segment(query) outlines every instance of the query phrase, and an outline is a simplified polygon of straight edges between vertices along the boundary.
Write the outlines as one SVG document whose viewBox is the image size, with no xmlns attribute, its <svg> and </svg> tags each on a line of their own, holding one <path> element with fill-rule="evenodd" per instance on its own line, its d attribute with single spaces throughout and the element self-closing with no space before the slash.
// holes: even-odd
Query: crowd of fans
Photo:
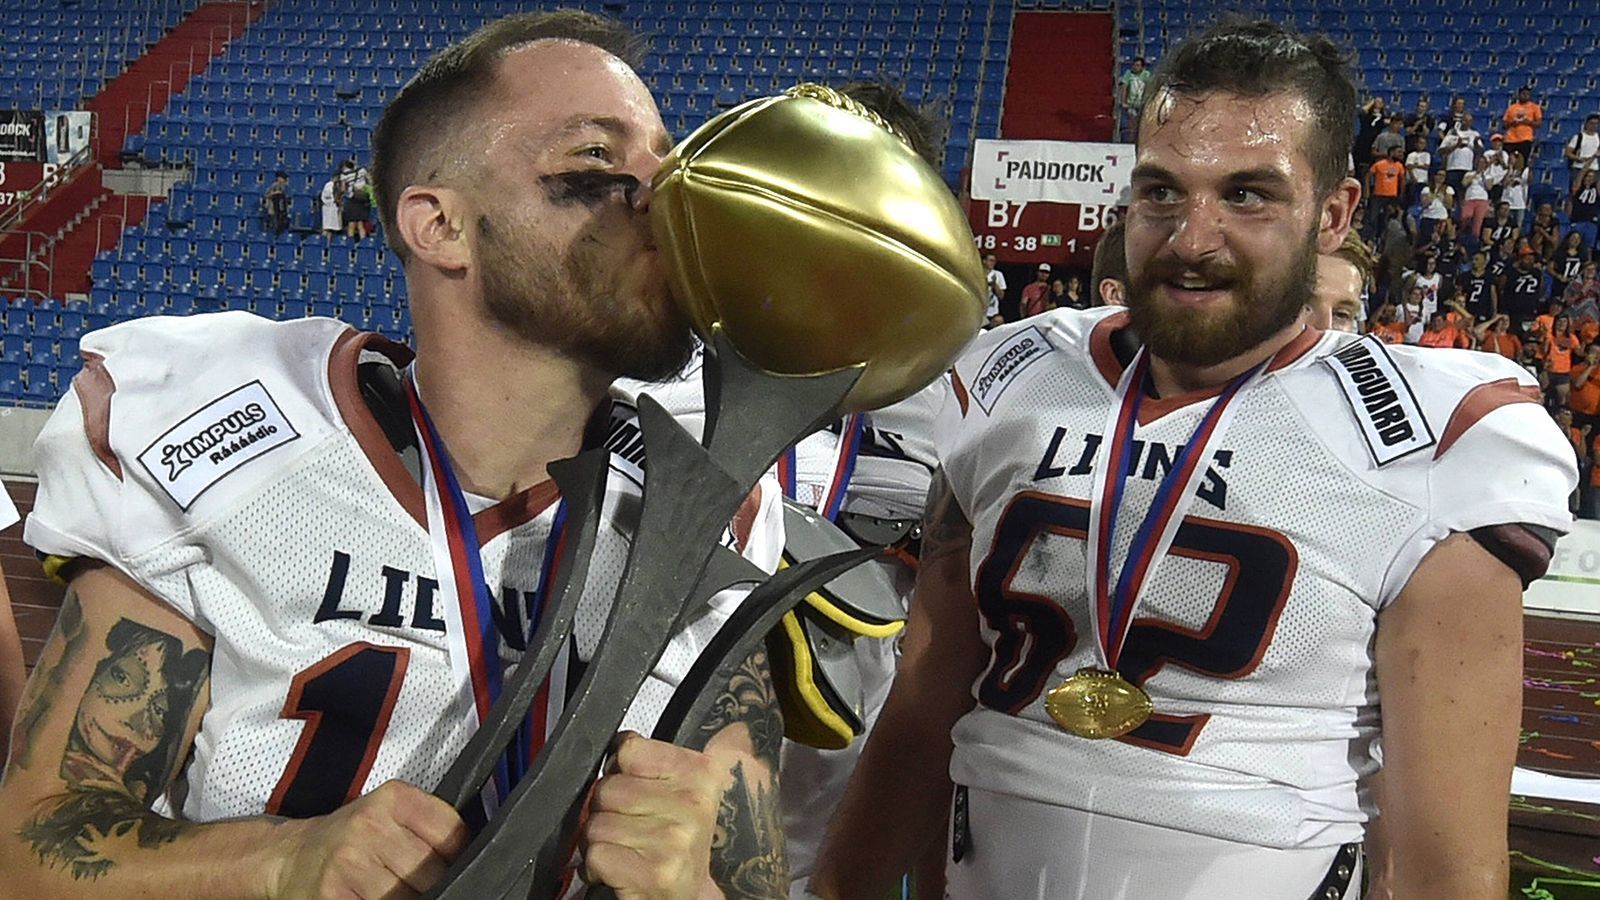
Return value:
<svg viewBox="0 0 1600 900">
<path fill-rule="evenodd" d="M 1574 507 L 1582 517 L 1597 518 L 1596 496 L 1600 491 L 1600 287 L 1595 244 L 1600 208 L 1597 162 L 1600 157 L 1600 114 L 1588 115 L 1580 133 L 1559 144 L 1540 141 L 1543 110 L 1524 87 L 1501 113 L 1479 116 L 1459 96 L 1436 118 L 1424 97 L 1406 114 L 1389 108 L 1382 97 L 1373 97 L 1364 107 L 1351 162 L 1366 199 L 1358 213 L 1359 232 L 1374 262 L 1365 329 L 1387 342 L 1471 349 L 1503 355 L 1523 365 L 1539 379 L 1547 406 L 1567 430 L 1586 477 Z M 1531 162 L 1558 152 L 1569 167 L 1569 189 L 1532 206 Z M 1475 124 L 1483 118 L 1491 123 L 1487 137 Z"/>
</svg>

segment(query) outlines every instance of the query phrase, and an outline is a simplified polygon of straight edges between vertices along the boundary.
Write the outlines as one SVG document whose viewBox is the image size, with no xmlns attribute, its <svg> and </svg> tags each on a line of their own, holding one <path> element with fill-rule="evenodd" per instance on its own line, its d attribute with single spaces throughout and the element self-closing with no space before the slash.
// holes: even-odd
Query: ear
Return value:
<svg viewBox="0 0 1600 900">
<path fill-rule="evenodd" d="M 1123 287 L 1120 281 L 1112 278 L 1102 278 L 1097 287 L 1098 293 L 1105 306 L 1125 306 Z"/>
<path fill-rule="evenodd" d="M 1355 210 L 1361 195 L 1361 186 L 1354 178 L 1344 178 L 1323 201 L 1317 241 L 1317 253 L 1326 255 L 1335 252 L 1342 244 L 1353 223 Z"/>
<path fill-rule="evenodd" d="M 396 225 L 406 246 L 414 257 L 424 263 L 445 271 L 461 271 L 470 264 L 470 251 L 464 228 L 466 212 L 465 197 L 451 188 L 415 185 L 405 188 L 397 203 Z"/>
</svg>

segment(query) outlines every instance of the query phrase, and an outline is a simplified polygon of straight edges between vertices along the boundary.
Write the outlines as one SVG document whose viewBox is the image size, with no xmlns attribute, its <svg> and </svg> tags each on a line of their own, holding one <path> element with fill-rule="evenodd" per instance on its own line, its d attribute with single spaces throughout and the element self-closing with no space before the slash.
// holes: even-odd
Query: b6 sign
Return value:
<svg viewBox="0 0 1600 900">
<path fill-rule="evenodd" d="M 1117 220 L 1118 207 L 1113 204 L 1106 205 L 996 200 L 982 201 L 974 199 L 968 202 L 968 216 L 980 255 L 993 252 L 1000 263 L 1047 263 L 1087 269 L 1092 263 L 1093 250 L 1104 230 Z"/>
</svg>

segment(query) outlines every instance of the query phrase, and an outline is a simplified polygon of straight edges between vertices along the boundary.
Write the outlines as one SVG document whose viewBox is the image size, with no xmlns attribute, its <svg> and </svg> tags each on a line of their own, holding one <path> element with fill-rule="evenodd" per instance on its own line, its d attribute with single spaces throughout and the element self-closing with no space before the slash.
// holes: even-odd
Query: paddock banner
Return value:
<svg viewBox="0 0 1600 900">
<path fill-rule="evenodd" d="M 0 109 L 0 161 L 20 161 L 39 162 L 43 161 L 45 123 L 43 111 L 37 110 Z"/>
<path fill-rule="evenodd" d="M 1110 206 L 1120 206 L 1134 162 L 1134 147 L 1129 144 L 1030 140 L 1018 141 L 979 139 L 974 146 L 970 194 L 975 200 Z"/>
</svg>

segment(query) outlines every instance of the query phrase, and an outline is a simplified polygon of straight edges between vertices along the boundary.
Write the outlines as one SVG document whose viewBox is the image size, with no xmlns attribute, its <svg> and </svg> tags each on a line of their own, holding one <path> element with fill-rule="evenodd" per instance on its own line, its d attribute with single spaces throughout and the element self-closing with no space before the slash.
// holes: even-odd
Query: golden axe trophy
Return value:
<svg viewBox="0 0 1600 900">
<path fill-rule="evenodd" d="M 828 88 L 803 84 L 781 95 L 748 102 L 710 120 L 671 152 L 655 177 L 651 216 L 674 296 L 707 344 L 705 375 L 707 414 L 704 437 L 698 443 L 648 396 L 640 396 L 639 411 L 649 468 L 637 532 L 604 635 L 538 759 L 430 898 L 550 898 L 559 888 L 584 799 L 629 704 L 671 638 L 717 591 L 747 583 L 754 588 L 688 673 L 651 736 L 685 744 L 719 687 L 801 597 L 876 553 L 872 548 L 818 557 L 769 576 L 718 541 L 746 494 L 790 445 L 845 413 L 877 408 L 907 397 L 940 375 L 981 326 L 985 280 L 965 216 L 941 178 L 879 116 Z M 596 448 L 550 467 L 570 510 L 558 578 L 521 663 L 486 719 L 435 792 L 462 811 L 474 803 L 569 636 L 594 542 L 609 452 Z"/>
</svg>

